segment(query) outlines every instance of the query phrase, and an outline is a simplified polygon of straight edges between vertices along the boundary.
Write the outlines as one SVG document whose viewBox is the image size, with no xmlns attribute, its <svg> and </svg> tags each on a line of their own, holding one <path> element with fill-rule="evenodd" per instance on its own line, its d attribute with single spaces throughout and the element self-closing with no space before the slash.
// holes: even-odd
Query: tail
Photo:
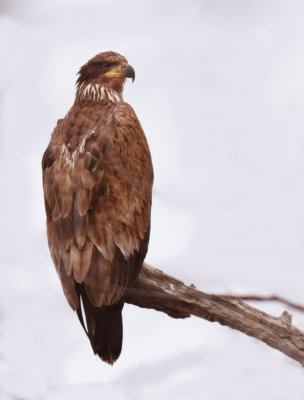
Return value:
<svg viewBox="0 0 304 400">
<path fill-rule="evenodd" d="M 78 317 L 91 343 L 92 348 L 95 354 L 96 354 L 104 361 L 112 365 L 119 357 L 121 352 L 123 336 L 122 315 L 122 310 L 124 303 L 122 300 L 115 304 L 110 306 L 103 306 L 99 308 L 92 305 L 87 295 L 83 286 L 79 284 L 79 293 L 83 306 L 87 326 L 85 326 L 84 319 L 82 312 L 81 305 L 77 310 Z"/>
</svg>

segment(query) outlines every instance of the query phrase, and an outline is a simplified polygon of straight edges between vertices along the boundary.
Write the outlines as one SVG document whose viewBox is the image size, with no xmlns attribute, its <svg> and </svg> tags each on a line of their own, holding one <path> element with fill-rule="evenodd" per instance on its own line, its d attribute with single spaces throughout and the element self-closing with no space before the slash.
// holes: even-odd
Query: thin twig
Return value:
<svg viewBox="0 0 304 400">
<path fill-rule="evenodd" d="M 289 307 L 301 312 L 304 312 L 304 306 L 286 299 L 283 297 L 276 295 L 267 296 L 259 295 L 227 295 L 225 294 L 220 296 L 227 299 L 235 300 L 256 301 L 268 302 L 269 301 L 274 302 L 278 302 L 284 304 Z"/>
</svg>

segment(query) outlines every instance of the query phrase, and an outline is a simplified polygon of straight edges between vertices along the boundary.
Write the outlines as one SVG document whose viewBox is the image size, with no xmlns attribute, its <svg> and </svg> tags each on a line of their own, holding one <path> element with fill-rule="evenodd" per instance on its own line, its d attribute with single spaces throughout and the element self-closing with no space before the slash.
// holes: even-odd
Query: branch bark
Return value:
<svg viewBox="0 0 304 400">
<path fill-rule="evenodd" d="M 292 316 L 285 311 L 280 317 L 275 317 L 253 307 L 234 297 L 230 298 L 226 296 L 207 294 L 196 289 L 194 285 L 187 286 L 182 282 L 144 263 L 141 271 L 138 277 L 132 286 L 127 289 L 124 300 L 128 303 L 144 308 L 148 308 L 163 312 L 174 318 L 186 318 L 192 315 L 236 329 L 250 336 L 262 341 L 268 345 L 280 351 L 289 357 L 297 361 L 304 367 L 304 332 L 292 325 Z"/>
</svg>

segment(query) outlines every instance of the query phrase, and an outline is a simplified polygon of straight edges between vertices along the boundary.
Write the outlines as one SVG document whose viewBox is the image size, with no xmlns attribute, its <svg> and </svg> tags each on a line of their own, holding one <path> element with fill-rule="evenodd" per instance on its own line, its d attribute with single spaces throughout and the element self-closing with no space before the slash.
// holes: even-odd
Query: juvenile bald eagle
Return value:
<svg viewBox="0 0 304 400">
<path fill-rule="evenodd" d="M 153 171 L 149 148 L 142 128 L 132 107 L 122 100 L 123 86 L 126 78 L 135 78 L 135 72 L 124 57 L 114 52 L 105 52 L 97 55 L 80 68 L 77 83 L 75 102 L 64 118 L 58 121 L 42 160 L 44 197 L 47 220 L 47 233 L 50 252 L 68 302 L 77 315 L 90 340 L 94 352 L 103 360 L 111 364 L 119 357 L 122 345 L 122 312 L 125 290 L 136 278 L 140 270 L 147 252 L 150 228 L 150 218 Z"/>
</svg>

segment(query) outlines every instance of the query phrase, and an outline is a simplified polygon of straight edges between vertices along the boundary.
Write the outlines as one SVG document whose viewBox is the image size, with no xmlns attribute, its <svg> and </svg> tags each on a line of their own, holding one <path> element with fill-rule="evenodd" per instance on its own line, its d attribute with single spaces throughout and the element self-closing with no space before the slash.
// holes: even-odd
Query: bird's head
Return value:
<svg viewBox="0 0 304 400">
<path fill-rule="evenodd" d="M 128 64 L 126 58 L 119 54 L 111 51 L 98 54 L 81 67 L 78 73 L 77 85 L 78 89 L 81 88 L 85 91 L 85 87 L 97 86 L 106 90 L 113 91 L 120 95 L 121 95 L 126 78 L 131 78 L 134 82 L 135 76 L 135 72 L 132 66 Z"/>
</svg>

